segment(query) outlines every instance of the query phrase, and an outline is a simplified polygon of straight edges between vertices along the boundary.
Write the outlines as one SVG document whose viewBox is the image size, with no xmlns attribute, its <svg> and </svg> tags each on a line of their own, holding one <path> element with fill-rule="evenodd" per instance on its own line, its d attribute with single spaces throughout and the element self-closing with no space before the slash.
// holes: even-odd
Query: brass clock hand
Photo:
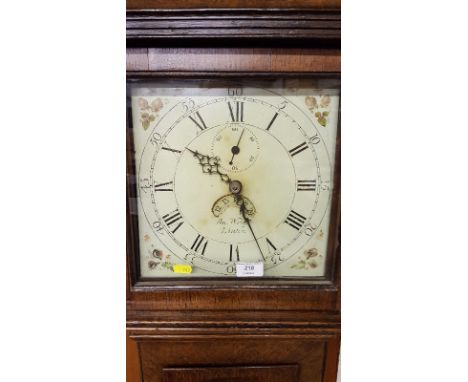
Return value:
<svg viewBox="0 0 468 382">
<path fill-rule="evenodd" d="M 240 150 L 239 145 L 241 141 L 243 135 L 245 131 L 245 128 L 244 128 L 241 133 L 238 141 L 236 145 L 231 148 L 232 156 L 231 161 L 228 163 L 231 165 L 233 164 L 233 160 L 235 156 L 235 155 L 239 154 Z"/>
<path fill-rule="evenodd" d="M 218 174 L 223 182 L 230 184 L 231 180 L 228 175 L 223 173 L 219 170 L 219 166 L 220 166 L 218 157 L 211 157 L 207 155 L 202 154 L 197 151 L 194 151 L 188 148 L 186 149 L 191 152 L 199 161 L 202 168 L 203 173 L 210 174 Z"/>
<path fill-rule="evenodd" d="M 245 206 L 244 198 L 241 194 L 242 186 L 241 182 L 236 180 L 232 181 L 231 180 L 228 175 L 224 174 L 219 171 L 219 158 L 207 156 L 187 148 L 199 161 L 202 168 L 203 172 L 209 174 L 218 174 L 224 182 L 228 183 L 230 192 L 234 195 L 237 205 L 239 205 L 241 214 L 244 220 L 247 224 L 252 235 L 262 256 L 262 257 L 265 262 L 265 258 L 262 251 L 254 232 L 251 226 L 249 218 L 246 215 L 246 210 L 249 215 L 253 212 L 247 210 Z"/>
<path fill-rule="evenodd" d="M 241 214 L 244 220 L 247 224 L 252 235 L 256 243 L 262 257 L 264 261 L 266 261 L 265 257 L 262 251 L 255 234 L 252 228 L 250 223 L 250 219 L 246 216 L 246 213 L 247 209 L 246 209 L 244 200 L 243 196 L 239 194 L 235 194 L 234 196 L 235 196 L 237 200 L 237 204 L 239 205 Z"/>
</svg>

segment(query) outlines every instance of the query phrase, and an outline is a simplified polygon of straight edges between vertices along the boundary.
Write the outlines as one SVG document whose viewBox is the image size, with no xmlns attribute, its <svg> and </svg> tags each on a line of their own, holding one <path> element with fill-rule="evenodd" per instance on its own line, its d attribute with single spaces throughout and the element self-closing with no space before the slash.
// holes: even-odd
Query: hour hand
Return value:
<svg viewBox="0 0 468 382">
<path fill-rule="evenodd" d="M 192 150 L 187 147 L 187 150 L 191 152 L 198 160 L 202 168 L 203 173 L 210 174 L 215 174 L 219 175 L 222 181 L 229 184 L 231 180 L 227 174 L 222 173 L 219 169 L 220 166 L 218 157 L 209 156 Z"/>
</svg>

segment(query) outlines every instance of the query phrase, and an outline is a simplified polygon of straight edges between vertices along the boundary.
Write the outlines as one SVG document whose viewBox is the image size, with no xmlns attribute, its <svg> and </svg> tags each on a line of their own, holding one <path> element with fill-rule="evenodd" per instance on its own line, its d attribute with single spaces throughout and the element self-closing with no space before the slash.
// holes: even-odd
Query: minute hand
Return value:
<svg viewBox="0 0 468 382">
<path fill-rule="evenodd" d="M 240 198 L 240 211 L 244 219 L 248 226 L 250 231 L 252 234 L 262 257 L 265 262 L 265 256 L 264 256 L 260 246 L 253 230 L 250 223 L 250 219 L 246 216 L 245 211 L 246 210 L 244 200 L 242 196 L 241 195 L 237 196 Z"/>
</svg>

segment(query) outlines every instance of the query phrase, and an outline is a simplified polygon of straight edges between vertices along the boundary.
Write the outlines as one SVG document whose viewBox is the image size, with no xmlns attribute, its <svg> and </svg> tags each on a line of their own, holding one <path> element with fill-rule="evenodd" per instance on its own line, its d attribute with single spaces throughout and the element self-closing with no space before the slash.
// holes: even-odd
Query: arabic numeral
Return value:
<svg viewBox="0 0 468 382">
<path fill-rule="evenodd" d="M 153 145 L 157 145 L 162 139 L 161 135 L 158 133 L 153 133 L 153 134 L 150 139 L 150 141 Z"/>
<path fill-rule="evenodd" d="M 279 108 L 280 110 L 285 108 L 287 106 L 288 102 L 289 101 L 284 100 L 286 101 L 281 102 L 278 106 L 278 110 Z"/>
<path fill-rule="evenodd" d="M 181 104 L 184 110 L 184 114 L 189 114 L 195 106 L 195 103 L 193 99 L 189 98 L 186 100 L 182 101 L 182 103 Z"/>
<path fill-rule="evenodd" d="M 148 178 L 142 178 L 144 179 L 140 179 L 140 186 L 141 190 L 145 193 L 147 193 L 147 190 L 151 187 L 150 182 Z"/>
<path fill-rule="evenodd" d="M 235 272 L 235 265 L 233 264 L 229 264 L 231 265 L 228 265 L 226 269 L 227 273 L 231 274 Z"/>
<path fill-rule="evenodd" d="M 191 252 L 187 253 L 184 257 L 184 260 L 192 264 L 193 265 L 194 265 L 194 261 L 195 255 Z"/>
<path fill-rule="evenodd" d="M 155 230 L 160 231 L 164 228 L 163 227 L 160 221 L 154 221 L 152 225 Z"/>
<path fill-rule="evenodd" d="M 270 257 L 270 261 L 275 265 L 284 261 L 281 257 L 281 252 L 279 251 L 274 251 L 272 256 Z"/>
<path fill-rule="evenodd" d="M 231 96 L 239 96 L 243 95 L 243 89 L 241 88 L 228 88 L 228 95 Z"/>
<path fill-rule="evenodd" d="M 312 236 L 317 229 L 318 227 L 315 225 L 310 224 L 306 226 L 304 231 L 307 236 Z"/>
<path fill-rule="evenodd" d="M 309 142 L 311 144 L 318 144 L 320 142 L 320 138 L 317 133 L 314 136 L 310 137 Z"/>
</svg>

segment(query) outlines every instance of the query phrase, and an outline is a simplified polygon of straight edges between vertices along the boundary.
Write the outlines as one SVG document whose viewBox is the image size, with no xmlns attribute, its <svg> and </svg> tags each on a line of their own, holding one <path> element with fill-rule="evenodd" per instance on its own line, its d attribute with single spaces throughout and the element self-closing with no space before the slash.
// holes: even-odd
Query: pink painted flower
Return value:
<svg viewBox="0 0 468 382">
<path fill-rule="evenodd" d="M 163 105 L 163 101 L 162 103 L 161 99 L 156 99 L 151 102 L 151 110 L 154 112 L 158 112 L 162 109 Z"/>
<path fill-rule="evenodd" d="M 327 108 L 329 105 L 331 101 L 331 97 L 327 95 L 323 96 L 322 96 L 320 100 L 320 107 L 323 108 Z"/>
<path fill-rule="evenodd" d="M 145 110 L 149 108 L 148 102 L 147 100 L 143 98 L 139 98 L 138 101 L 138 105 L 141 110 Z"/>
<path fill-rule="evenodd" d="M 158 249 L 154 249 L 152 253 L 153 257 L 160 259 L 164 258 L 163 257 L 163 253 L 162 251 Z"/>
<path fill-rule="evenodd" d="M 306 259 L 310 259 L 310 258 L 318 256 L 318 250 L 315 248 L 311 248 L 313 249 L 309 249 L 305 251 L 304 250 L 304 254 L 306 258 Z"/>
<path fill-rule="evenodd" d="M 305 98 L 305 102 L 307 106 L 310 110 L 313 110 L 317 108 L 318 106 L 316 98 L 312 96 L 308 96 Z"/>
</svg>

